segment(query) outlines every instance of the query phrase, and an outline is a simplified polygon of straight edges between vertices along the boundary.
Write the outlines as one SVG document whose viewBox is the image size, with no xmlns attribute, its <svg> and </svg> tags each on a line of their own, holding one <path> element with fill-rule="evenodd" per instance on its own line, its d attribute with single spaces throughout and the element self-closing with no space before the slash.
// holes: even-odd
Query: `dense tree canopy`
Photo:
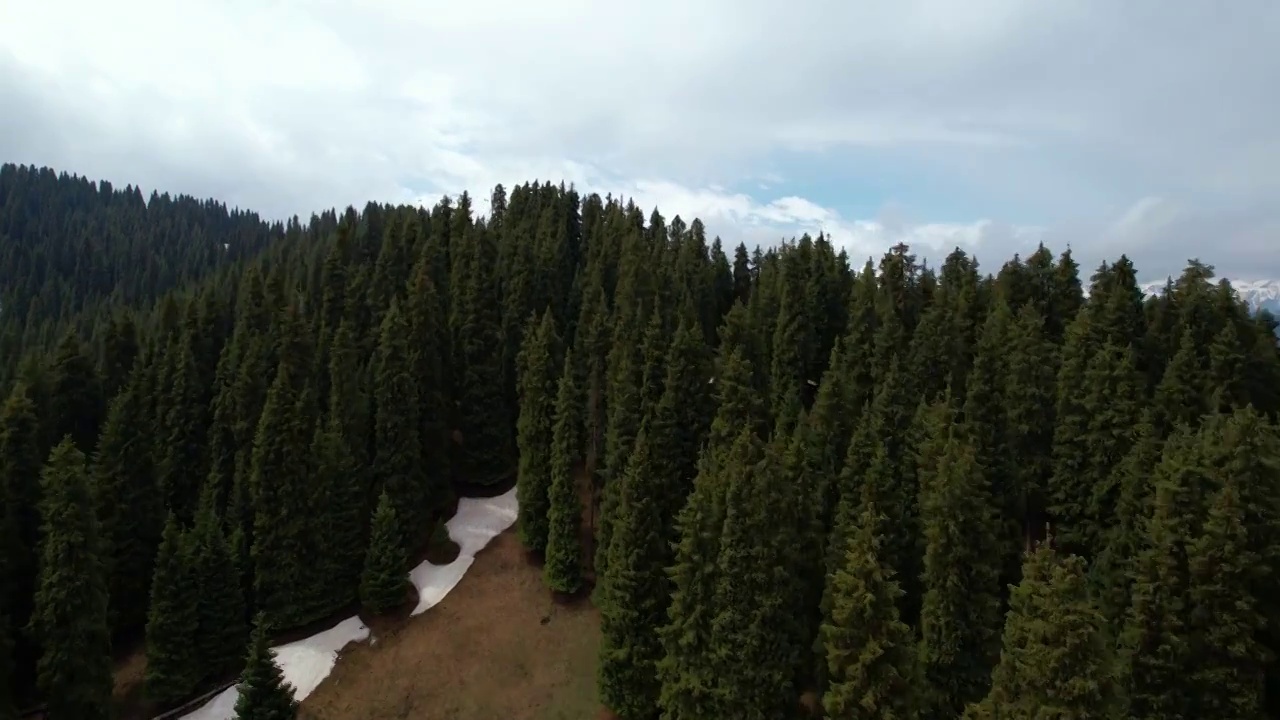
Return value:
<svg viewBox="0 0 1280 720">
<path fill-rule="evenodd" d="M 243 717 L 291 717 L 294 711 L 268 653 L 264 627 L 285 633 L 349 608 L 358 599 L 378 613 L 403 600 L 406 571 L 460 493 L 518 486 L 520 539 L 545 558 L 545 583 L 563 595 L 594 584 L 603 632 L 598 680 L 602 701 L 625 720 L 742 720 L 791 717 L 804 704 L 839 718 L 1009 717 L 1261 719 L 1280 712 L 1280 358 L 1273 317 L 1254 314 L 1198 260 L 1155 297 L 1139 291 L 1137 267 L 1121 255 L 1082 281 L 1076 260 L 1043 247 L 987 271 L 959 248 L 931 264 L 899 244 L 877 258 L 850 258 L 825 235 L 730 251 L 701 224 L 546 182 L 495 188 L 486 218 L 466 193 L 425 208 L 372 204 L 273 225 L 215 202 L 155 195 L 9 164 L 0 171 L 0 633 L 0 714 L 44 701 L 55 717 L 92 717 L 108 701 L 111 644 L 145 633 L 148 696 L 159 706 L 183 701 L 244 667 Z"/>
</svg>

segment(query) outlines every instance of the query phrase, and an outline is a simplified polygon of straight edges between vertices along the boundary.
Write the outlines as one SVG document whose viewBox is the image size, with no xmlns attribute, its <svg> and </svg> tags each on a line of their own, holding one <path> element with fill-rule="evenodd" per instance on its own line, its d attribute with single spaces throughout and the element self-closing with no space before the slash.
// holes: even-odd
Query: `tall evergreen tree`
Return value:
<svg viewBox="0 0 1280 720">
<path fill-rule="evenodd" d="M 380 614 L 393 610 L 402 604 L 406 597 L 406 579 L 407 561 L 394 505 L 388 493 L 383 491 L 373 515 L 371 538 L 360 582 L 360 596 L 363 607 L 370 612 Z"/>
<path fill-rule="evenodd" d="M 725 515 L 716 575 L 715 602 L 716 612 L 711 631 L 712 656 L 716 658 L 721 712 L 713 716 L 758 719 L 782 716 L 795 708 L 799 693 L 794 683 L 802 648 L 795 645 L 797 619 L 794 607 L 797 585 L 786 560 L 792 555 L 798 523 L 793 491 L 780 481 L 780 463 L 775 446 L 761 448 L 748 427 L 744 428 L 733 448 L 726 485 Z"/>
<path fill-rule="evenodd" d="M 317 560 L 315 571 L 310 576 L 315 586 L 314 595 L 319 611 L 329 612 L 345 606 L 356 598 L 368 533 L 368 489 L 349 449 L 352 444 L 345 437 L 340 416 L 344 406 L 337 402 L 328 417 L 318 420 L 311 445 L 311 455 L 313 486 L 311 495 L 313 520 L 311 537 Z"/>
<path fill-rule="evenodd" d="M 412 372 L 412 352 L 409 346 L 409 324 L 397 301 L 393 302 L 383 321 L 375 364 L 374 396 L 375 408 L 375 440 L 374 475 L 377 491 L 386 493 L 394 508 L 401 535 L 400 545 L 408 552 L 416 554 L 427 537 L 427 487 L 422 455 L 418 387 Z"/>
<path fill-rule="evenodd" d="M 469 482 L 492 484 L 507 478 L 515 468 L 514 414 L 509 406 L 504 386 L 500 294 L 495 275 L 496 257 L 493 234 L 481 224 L 466 230 L 461 280 L 466 282 L 452 285 L 457 289 L 457 318 L 454 324 L 454 365 L 459 375 L 457 380 L 460 391 L 459 424 L 462 440 L 459 466 L 455 469 Z"/>
<path fill-rule="evenodd" d="M 580 453 L 579 438 L 581 423 L 581 399 L 575 386 L 573 353 L 566 356 L 555 402 L 555 420 L 550 462 L 551 481 L 548 496 L 548 533 L 544 579 L 549 588 L 556 592 L 575 593 L 580 588 L 582 580 L 580 528 L 581 530 L 581 502 L 578 495 L 573 469 Z"/>
<path fill-rule="evenodd" d="M 41 533 L 39 573 L 30 627 L 42 650 L 37 666 L 37 685 L 46 699 L 46 716 L 52 720 L 105 720 L 110 717 L 112 684 L 107 585 L 98 545 L 97 524 L 89 489 L 84 456 L 69 435 L 54 448 L 41 475 Z"/>
<path fill-rule="evenodd" d="M 1262 718 L 1264 714 L 1266 667 L 1273 659 L 1271 652 L 1258 640 L 1265 621 L 1251 587 L 1260 569 L 1259 558 L 1250 549 L 1244 509 L 1232 477 L 1227 476 L 1211 507 L 1202 534 L 1192 542 L 1187 551 L 1190 574 L 1188 596 L 1190 630 L 1198 639 L 1198 652 L 1191 677 L 1196 705 L 1194 716 L 1204 718 Z"/>
<path fill-rule="evenodd" d="M 166 521 L 155 565 L 146 630 L 146 692 L 152 702 L 166 706 L 184 699 L 195 690 L 203 675 L 202 660 L 197 643 L 201 620 L 200 579 L 196 574 L 199 570 L 193 562 L 192 546 L 175 515 L 170 513 Z"/>
<path fill-rule="evenodd" d="M 312 587 L 306 580 L 308 572 L 305 562 L 310 543 L 313 519 L 308 511 L 309 457 L 314 411 L 307 385 L 309 352 L 297 308 L 287 309 L 281 323 L 279 346 L 280 361 L 258 424 L 254 445 L 251 474 L 253 521 L 252 527 L 253 599 L 256 607 L 266 613 L 275 627 L 292 627 L 315 619 L 305 593 Z"/>
<path fill-rule="evenodd" d="M 3 559 L 0 565 L 0 613 L 7 614 L 14 661 L 13 680 L 16 689 L 34 684 L 36 648 L 25 629 L 31 616 L 38 569 L 38 544 L 40 536 L 40 517 L 39 513 L 41 465 L 39 427 L 34 404 L 28 395 L 28 385 L 18 381 L 0 411 L 0 501 L 0 555 Z"/>
<path fill-rule="evenodd" d="M 165 360 L 169 384 L 164 403 L 165 413 L 159 418 L 162 436 L 158 445 L 157 470 L 159 487 L 165 506 L 175 512 L 185 521 L 193 520 L 201 486 L 207 475 L 207 449 L 208 429 L 205 417 L 207 409 L 206 388 L 202 383 L 193 347 L 195 339 L 185 330 L 170 344 Z"/>
<path fill-rule="evenodd" d="M 980 704 L 970 707 L 965 718 L 1007 718 L 1015 720 L 1038 718 L 1119 718 L 1116 688 L 1109 674 L 1110 657 L 1104 641 L 1103 617 L 1089 597 L 1083 560 L 1075 555 L 1060 559 L 1048 544 L 1042 544 L 1026 559 L 1021 581 L 1012 594 L 1010 611 L 1004 628 L 1000 661 L 993 674 L 991 691 Z"/>
<path fill-rule="evenodd" d="M 699 473 L 694 482 L 694 489 L 677 520 L 680 537 L 670 574 L 673 588 L 666 622 L 660 635 L 665 655 L 658 663 L 658 672 L 661 683 L 660 704 L 665 717 L 675 720 L 692 720 L 714 716 L 721 701 L 716 696 L 716 662 L 710 655 L 712 622 L 716 614 L 715 597 L 720 532 L 724 517 L 724 487 L 720 467 L 711 452 L 704 452 Z"/>
<path fill-rule="evenodd" d="M 553 430 L 556 422 L 557 398 L 555 389 L 560 376 L 556 361 L 558 339 L 552 315 L 547 310 L 535 325 L 531 317 L 519 358 L 520 372 L 520 412 L 518 420 L 518 445 L 520 453 L 517 486 L 517 495 L 519 507 L 518 530 L 522 543 L 537 553 L 546 550 L 549 527 L 549 490 L 552 483 Z"/>
<path fill-rule="evenodd" d="M 1191 540 L 1199 496 L 1208 481 L 1198 460 L 1193 434 L 1183 431 L 1169 440 L 1155 476 L 1156 489 L 1152 515 L 1147 522 L 1143 549 L 1134 564 L 1129 606 L 1119 638 L 1122 683 L 1127 704 L 1126 716 L 1143 720 L 1178 716 L 1193 705 L 1187 681 L 1192 665 L 1192 648 L 1187 626 L 1188 582 L 1185 560 L 1187 543 Z"/>
<path fill-rule="evenodd" d="M 956 427 L 943 447 L 932 481 L 922 491 L 922 521 L 925 546 L 923 584 L 925 589 L 920 625 L 922 639 L 920 651 L 930 717 L 953 717 L 959 715 L 967 704 L 978 701 L 986 694 L 989 676 L 998 659 L 1001 603 L 1002 527 L 981 465 L 977 464 L 972 447 L 958 435 L 967 434 L 967 429 Z"/>
<path fill-rule="evenodd" d="M 105 408 L 102 386 L 92 361 L 86 354 L 78 338 L 70 330 L 61 340 L 53 360 L 50 382 L 50 404 L 47 425 L 51 432 L 47 439 L 52 444 L 56 444 L 68 433 L 82 453 L 90 454 L 96 443 Z"/>
<path fill-rule="evenodd" d="M 599 600 L 602 640 L 597 674 L 600 695 L 603 703 L 625 720 L 648 718 L 657 713 L 660 690 L 656 665 L 663 652 L 656 633 L 662 622 L 669 594 L 665 578 L 655 576 L 653 559 L 665 554 L 667 539 L 661 535 L 661 515 L 659 500 L 649 490 L 653 457 L 663 450 L 651 446 L 646 422 L 637 434 L 626 476 L 620 484 L 614 529 L 610 539 L 608 566 L 600 580 Z"/>
<path fill-rule="evenodd" d="M 880 540 L 879 526 L 883 518 L 871 503 L 865 505 L 833 581 L 831 619 L 820 628 L 826 655 L 828 686 L 822 698 L 823 707 L 831 718 L 881 718 L 910 719 L 918 716 L 920 696 L 916 683 L 918 677 L 911 629 L 899 619 L 897 601 L 902 591 L 893 577 L 893 570 L 883 564 L 878 555 Z"/>
<path fill-rule="evenodd" d="M 145 417 L 144 378 L 140 368 L 131 373 L 125 387 L 112 401 L 95 457 L 92 474 L 103 558 L 106 564 L 113 629 L 119 631 L 145 623 L 148 597 L 156 552 L 159 543 L 164 510 L 152 471 L 148 434 L 135 431 L 140 417 Z"/>
<path fill-rule="evenodd" d="M 194 579 L 197 590 L 195 656 L 206 680 L 219 680 L 238 668 L 248 636 L 248 629 L 245 622 L 247 614 L 241 584 L 240 573 L 216 509 L 222 503 L 213 484 L 205 484 L 194 526 L 187 541 L 190 565 L 186 572 Z"/>
<path fill-rule="evenodd" d="M 238 696 L 234 707 L 236 720 L 292 720 L 297 717 L 298 703 L 294 698 L 294 689 L 284 678 L 273 651 L 270 647 L 267 631 L 268 623 L 265 614 L 259 614 L 255 620 L 246 663 L 238 684 Z"/>
</svg>

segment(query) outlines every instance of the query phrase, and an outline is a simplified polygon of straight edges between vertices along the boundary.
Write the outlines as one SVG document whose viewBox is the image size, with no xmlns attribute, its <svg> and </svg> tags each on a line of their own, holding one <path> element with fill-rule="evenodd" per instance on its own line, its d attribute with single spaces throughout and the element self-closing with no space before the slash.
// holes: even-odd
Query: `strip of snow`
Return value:
<svg viewBox="0 0 1280 720">
<path fill-rule="evenodd" d="M 296 698 L 300 701 L 306 698 L 332 670 L 336 662 L 339 651 L 349 643 L 363 641 L 369 637 L 369 630 L 358 616 L 352 616 L 330 629 L 304 639 L 273 648 L 279 665 L 286 681 L 294 687 Z M 183 720 L 233 720 L 235 713 L 234 707 L 238 697 L 238 687 L 233 685 L 200 708 L 184 716 Z"/>
<path fill-rule="evenodd" d="M 435 565 L 425 561 L 411 571 L 409 577 L 419 594 L 419 602 L 411 614 L 416 616 L 437 604 L 456 586 L 474 561 L 475 555 L 493 539 L 515 523 L 518 512 L 516 489 L 512 489 L 502 495 L 486 499 L 464 498 L 459 500 L 457 512 L 446 524 L 449 536 L 459 547 L 459 556 L 448 565 Z M 306 698 L 333 669 L 339 651 L 348 644 L 367 640 L 371 633 L 358 616 L 352 616 L 330 629 L 304 639 L 273 648 L 285 679 L 295 688 L 295 697 L 300 701 Z M 233 685 L 196 710 L 184 716 L 181 720 L 234 720 L 238 689 Z"/>
<path fill-rule="evenodd" d="M 517 519 L 518 507 L 515 487 L 502 495 L 491 498 L 463 498 L 459 500 L 457 512 L 446 524 L 449 536 L 459 547 L 459 555 L 453 562 L 446 565 L 436 565 L 425 561 L 411 571 L 410 578 L 419 594 L 419 602 L 410 615 L 416 616 L 437 604 L 456 586 L 474 561 L 474 556 L 495 537 L 511 527 Z"/>
</svg>

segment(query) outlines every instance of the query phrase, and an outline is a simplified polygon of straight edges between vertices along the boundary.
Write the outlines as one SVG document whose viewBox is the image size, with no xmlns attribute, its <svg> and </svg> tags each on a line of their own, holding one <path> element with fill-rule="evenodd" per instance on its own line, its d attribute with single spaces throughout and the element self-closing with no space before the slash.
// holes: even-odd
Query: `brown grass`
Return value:
<svg viewBox="0 0 1280 720">
<path fill-rule="evenodd" d="M 514 532 L 508 530 L 482 551 L 462 581 L 440 604 L 416 618 L 373 625 L 377 642 L 349 646 L 326 681 L 303 703 L 300 718 L 307 720 L 576 720 L 595 717 L 599 711 L 594 671 L 599 642 L 598 613 L 583 601 L 560 604 L 542 587 L 539 569 L 529 564 Z"/>
</svg>

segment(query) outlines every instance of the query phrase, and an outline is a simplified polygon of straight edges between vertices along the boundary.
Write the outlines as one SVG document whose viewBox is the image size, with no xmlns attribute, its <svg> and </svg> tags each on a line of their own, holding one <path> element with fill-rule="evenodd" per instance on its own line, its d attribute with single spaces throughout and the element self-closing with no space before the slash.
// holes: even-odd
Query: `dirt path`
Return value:
<svg viewBox="0 0 1280 720">
<path fill-rule="evenodd" d="M 349 646 L 326 681 L 302 704 L 302 720 L 583 720 L 596 717 L 599 709 L 595 688 L 595 665 L 599 642 L 599 613 L 584 601 L 568 607 L 554 603 L 541 583 L 540 569 L 528 563 L 513 530 L 494 539 L 478 556 L 462 581 L 441 603 L 417 618 L 372 625 L 376 643 Z"/>
</svg>

